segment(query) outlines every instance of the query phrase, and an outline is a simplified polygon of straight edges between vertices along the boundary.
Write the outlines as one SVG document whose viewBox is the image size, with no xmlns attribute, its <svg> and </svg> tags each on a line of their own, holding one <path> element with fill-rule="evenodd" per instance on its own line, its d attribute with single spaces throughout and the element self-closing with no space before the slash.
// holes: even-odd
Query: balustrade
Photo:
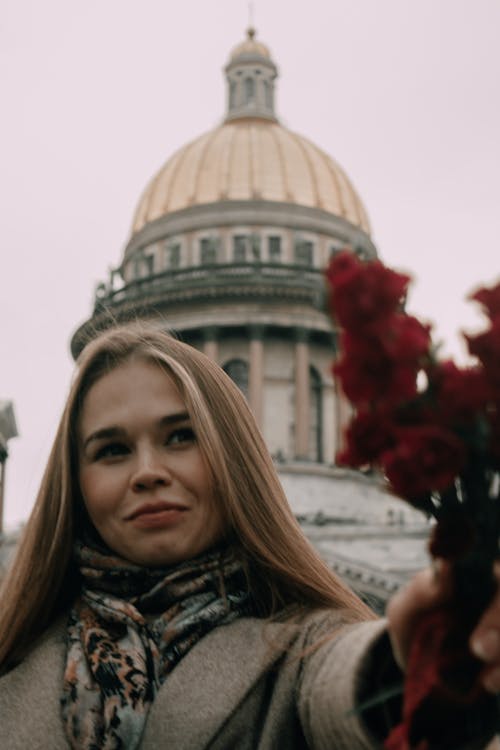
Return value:
<svg viewBox="0 0 500 750">
<path fill-rule="evenodd" d="M 232 285 L 249 286 L 253 284 L 259 284 L 259 291 L 268 287 L 270 291 L 277 286 L 285 288 L 301 288 L 312 293 L 311 302 L 316 307 L 321 307 L 324 302 L 324 289 L 323 274 L 320 269 L 306 269 L 297 265 L 254 263 L 231 263 L 175 269 L 136 279 L 118 289 L 99 285 L 95 301 L 95 309 L 118 306 L 125 302 L 150 296 L 165 295 L 167 302 L 169 293 L 185 290 L 199 291 L 212 287 L 226 287 L 229 281 Z"/>
</svg>

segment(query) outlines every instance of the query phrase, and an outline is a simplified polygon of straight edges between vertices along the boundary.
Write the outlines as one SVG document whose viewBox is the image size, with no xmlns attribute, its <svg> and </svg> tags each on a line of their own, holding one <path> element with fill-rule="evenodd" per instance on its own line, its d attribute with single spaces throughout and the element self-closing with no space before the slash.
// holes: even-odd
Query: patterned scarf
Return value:
<svg viewBox="0 0 500 750">
<path fill-rule="evenodd" d="M 151 569 L 140 567 L 96 548 L 77 542 L 75 554 L 83 579 L 82 592 L 70 613 L 67 634 L 67 657 L 61 704 L 67 738 L 72 750 L 135 750 L 140 744 L 148 712 L 157 692 L 169 673 L 189 650 L 210 630 L 251 612 L 251 604 L 242 567 L 230 549 L 219 549 L 169 568 Z"/>
</svg>

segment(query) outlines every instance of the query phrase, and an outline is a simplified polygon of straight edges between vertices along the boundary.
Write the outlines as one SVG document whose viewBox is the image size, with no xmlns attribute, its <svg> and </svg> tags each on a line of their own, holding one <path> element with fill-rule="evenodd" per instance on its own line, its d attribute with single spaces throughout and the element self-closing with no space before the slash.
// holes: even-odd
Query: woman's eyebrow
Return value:
<svg viewBox="0 0 500 750">
<path fill-rule="evenodd" d="M 83 448 L 86 449 L 91 442 L 111 438 L 122 437 L 127 433 L 123 428 L 116 426 L 111 426 L 97 430 L 89 435 L 84 441 Z M 185 411 L 166 415 L 159 420 L 160 427 L 190 420 L 190 415 Z"/>
<path fill-rule="evenodd" d="M 160 419 L 160 423 L 162 426 L 183 421 L 190 421 L 190 416 L 188 412 L 184 411 L 185 412 L 180 412 L 167 415 Z"/>
<path fill-rule="evenodd" d="M 121 437 L 125 434 L 125 430 L 119 427 L 112 426 L 97 430 L 89 435 L 85 440 L 83 446 L 85 450 L 91 441 L 94 441 L 111 438 Z"/>
</svg>

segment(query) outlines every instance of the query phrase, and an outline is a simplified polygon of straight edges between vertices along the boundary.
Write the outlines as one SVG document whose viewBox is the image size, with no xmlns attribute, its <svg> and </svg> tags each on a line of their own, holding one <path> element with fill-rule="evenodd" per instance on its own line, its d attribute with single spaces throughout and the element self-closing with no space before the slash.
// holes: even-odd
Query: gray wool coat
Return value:
<svg viewBox="0 0 500 750">
<path fill-rule="evenodd" d="M 252 618 L 243 618 L 215 629 L 199 641 L 183 658 L 161 687 L 150 710 L 140 750 L 300 750 L 311 748 L 318 750 L 371 750 L 382 746 L 369 732 L 357 714 L 351 712 L 374 645 L 384 635 L 383 620 L 343 626 L 336 612 L 315 614 L 299 625 L 266 622 Z M 40 640 L 37 645 L 20 665 L 0 679 L 0 750 L 67 750 L 69 746 L 65 736 L 59 705 L 65 660 L 65 622 L 60 620 Z M 333 631 L 334 635 L 312 651 L 309 646 Z"/>
</svg>

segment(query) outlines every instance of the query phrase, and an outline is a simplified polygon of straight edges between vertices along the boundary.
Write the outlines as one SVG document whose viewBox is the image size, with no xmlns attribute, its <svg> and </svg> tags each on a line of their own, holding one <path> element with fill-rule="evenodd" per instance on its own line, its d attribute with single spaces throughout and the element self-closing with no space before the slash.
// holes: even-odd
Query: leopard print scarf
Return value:
<svg viewBox="0 0 500 750">
<path fill-rule="evenodd" d="M 67 632 L 67 656 L 61 703 L 64 726 L 72 750 L 133 750 L 139 747 L 149 709 L 161 685 L 182 657 L 210 630 L 251 612 L 252 608 L 242 567 L 230 549 L 216 550 L 170 568 L 148 569 L 127 562 L 114 555 L 78 542 L 74 553 L 83 578 L 83 588 L 69 616 Z"/>
</svg>

